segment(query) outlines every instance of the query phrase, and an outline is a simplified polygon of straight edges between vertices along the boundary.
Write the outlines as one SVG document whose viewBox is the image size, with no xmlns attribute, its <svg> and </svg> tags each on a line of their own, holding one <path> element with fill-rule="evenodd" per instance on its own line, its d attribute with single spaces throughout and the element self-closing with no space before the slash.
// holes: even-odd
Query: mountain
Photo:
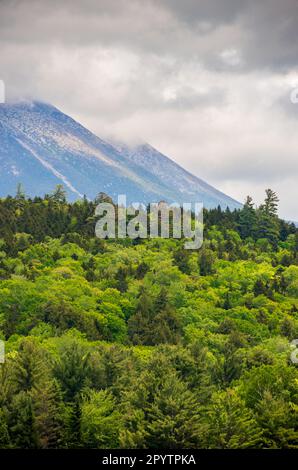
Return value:
<svg viewBox="0 0 298 470">
<path fill-rule="evenodd" d="M 114 144 L 100 139 L 80 124 L 51 105 L 36 101 L 13 104 L 0 104 L 0 196 L 13 195 L 19 182 L 24 186 L 26 193 L 31 196 L 43 195 L 52 191 L 56 184 L 63 184 L 67 190 L 69 199 L 73 200 L 85 196 L 92 199 L 101 191 L 106 193 L 116 200 L 118 194 L 126 194 L 128 202 L 141 202 L 146 203 L 164 200 L 168 202 L 203 202 L 205 207 L 209 208 L 221 205 L 222 209 L 228 206 L 232 209 L 241 207 L 241 204 L 217 190 L 181 167 L 146 143 L 132 148 L 125 145 Z"/>
</svg>

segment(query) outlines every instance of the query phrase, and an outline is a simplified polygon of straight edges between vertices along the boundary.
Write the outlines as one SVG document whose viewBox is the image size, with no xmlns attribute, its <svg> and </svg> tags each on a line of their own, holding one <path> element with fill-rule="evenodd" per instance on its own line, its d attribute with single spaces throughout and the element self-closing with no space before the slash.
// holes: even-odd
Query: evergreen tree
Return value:
<svg viewBox="0 0 298 470">
<path fill-rule="evenodd" d="M 239 219 L 240 233 L 242 237 L 242 238 L 253 237 L 255 232 L 256 226 L 256 213 L 254 208 L 254 204 L 252 198 L 248 195 L 245 203 L 240 213 Z"/>
<path fill-rule="evenodd" d="M 190 274 L 189 259 L 189 250 L 183 249 L 185 248 L 181 248 L 174 252 L 174 261 L 180 270 L 182 272 L 186 274 Z"/>
<path fill-rule="evenodd" d="M 62 184 L 57 184 L 59 185 L 56 185 L 55 189 L 50 196 L 50 199 L 54 202 L 60 204 L 65 204 L 66 202 L 66 192 Z"/>
<path fill-rule="evenodd" d="M 269 189 L 265 190 L 266 196 L 263 207 L 265 213 L 272 217 L 277 216 L 279 199 L 277 195 L 273 190 Z"/>
<path fill-rule="evenodd" d="M 277 215 L 278 208 L 278 204 L 279 200 L 275 192 L 270 189 L 266 189 L 266 197 L 264 203 L 258 208 L 257 213 L 257 224 L 258 228 L 257 233 L 258 238 L 265 238 L 269 240 L 275 248 L 277 246 L 279 235 L 279 221 Z"/>
<path fill-rule="evenodd" d="M 120 267 L 117 272 L 115 277 L 117 281 L 117 287 L 120 292 L 126 292 L 128 285 L 126 278 L 128 273 L 127 274 L 127 269 L 123 267 Z"/>
<path fill-rule="evenodd" d="M 116 401 L 112 394 L 103 390 L 98 391 L 90 390 L 84 393 L 81 410 L 81 424 L 82 442 L 84 447 L 93 448 L 115 448 L 119 446 L 119 428 L 121 424 L 121 416 L 117 408 Z"/>
<path fill-rule="evenodd" d="M 14 364 L 14 379 L 18 391 L 30 392 L 35 387 L 37 387 L 40 382 L 44 377 L 46 373 L 45 357 L 43 353 L 33 341 L 29 339 L 24 339 L 21 343 L 18 354 L 15 359 Z"/>
<path fill-rule="evenodd" d="M 214 272 L 214 268 L 215 256 L 212 250 L 208 248 L 204 247 L 200 250 L 199 257 L 199 263 L 200 275 L 205 276 L 212 274 Z"/>
<path fill-rule="evenodd" d="M 262 432 L 255 419 L 251 411 L 245 407 L 245 403 L 241 400 L 234 390 L 228 390 L 225 392 L 219 392 L 213 398 L 212 402 L 208 408 L 206 415 L 209 429 L 205 436 L 205 444 L 207 448 L 216 448 L 223 449 L 227 448 L 236 449 L 255 448 L 261 446 L 262 440 Z"/>
<path fill-rule="evenodd" d="M 137 304 L 136 311 L 128 320 L 128 330 L 130 337 L 134 344 L 151 344 L 151 340 L 152 330 L 151 330 L 153 315 L 154 317 L 154 308 L 152 300 L 150 295 L 149 295 L 144 287 L 141 287 Z"/>
<path fill-rule="evenodd" d="M 293 405 L 292 407 L 281 397 L 273 397 L 269 390 L 264 392 L 262 399 L 258 403 L 256 409 L 259 424 L 263 430 L 263 434 L 264 446 L 267 448 L 298 448 L 297 411 Z"/>
<path fill-rule="evenodd" d="M 35 417 L 33 409 L 32 399 L 29 393 L 22 391 L 13 397 L 10 410 L 9 419 L 9 427 L 11 439 L 13 447 L 29 449 L 38 448 L 39 444 Z"/>
<path fill-rule="evenodd" d="M 254 295 L 256 296 L 264 294 L 265 296 L 266 292 L 266 287 L 262 279 L 257 279 L 254 285 L 253 291 L 254 289 Z"/>
<path fill-rule="evenodd" d="M 16 201 L 16 205 L 18 209 L 24 209 L 26 205 L 26 198 L 23 186 L 21 183 L 18 183 L 16 193 L 15 199 Z M 18 213 L 21 215 L 21 212 Z"/>
<path fill-rule="evenodd" d="M 67 447 L 72 448 L 81 448 L 81 419 L 82 413 L 81 408 L 81 404 L 78 396 L 77 395 L 73 402 L 69 407 L 69 415 L 67 431 Z"/>
<path fill-rule="evenodd" d="M 148 272 L 149 268 L 148 264 L 144 262 L 141 262 L 138 266 L 136 270 L 136 278 L 139 280 L 143 279 L 147 272 Z"/>
<path fill-rule="evenodd" d="M 145 436 L 146 446 L 150 448 L 163 448 L 167 449 L 188 448 L 195 448 L 200 446 L 205 429 L 202 423 L 201 415 L 198 403 L 192 392 L 188 390 L 186 385 L 180 380 L 174 372 L 169 372 L 165 378 L 160 388 L 157 389 L 153 401 L 146 410 L 147 418 L 145 425 Z"/>
<path fill-rule="evenodd" d="M 49 377 L 47 377 L 32 391 L 31 395 L 33 400 L 33 404 L 36 422 L 36 430 L 38 434 L 40 448 L 58 448 L 62 442 L 64 432 L 63 431 L 63 410 L 61 392 L 58 383 Z"/>
<path fill-rule="evenodd" d="M 59 357 L 54 367 L 54 374 L 61 386 L 66 402 L 71 402 L 79 395 L 83 388 L 88 382 L 90 375 L 90 371 L 89 352 L 75 340 L 73 340 L 62 346 Z"/>
</svg>

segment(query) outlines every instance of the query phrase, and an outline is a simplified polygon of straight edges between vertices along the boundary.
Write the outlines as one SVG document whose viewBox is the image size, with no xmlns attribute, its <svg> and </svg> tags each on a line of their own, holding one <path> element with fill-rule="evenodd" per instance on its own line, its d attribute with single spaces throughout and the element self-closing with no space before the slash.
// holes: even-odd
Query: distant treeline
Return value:
<svg viewBox="0 0 298 470">
<path fill-rule="evenodd" d="M 47 194 L 43 197 L 27 198 L 19 184 L 15 197 L 9 196 L 0 200 L 0 238 L 4 239 L 8 252 L 13 253 L 24 240 L 20 235 L 15 240 L 15 234 L 29 234 L 31 242 L 41 242 L 47 237 L 69 237 L 73 232 L 87 238 L 94 238 L 96 220 L 95 209 L 99 202 L 113 202 L 111 198 L 104 193 L 99 193 L 98 197 L 92 201 L 85 198 L 72 203 L 68 202 L 66 198 L 66 193 L 62 185 L 58 185 L 51 194 Z M 204 209 L 204 227 L 205 233 L 213 226 L 220 226 L 221 230 L 234 230 L 244 239 L 250 238 L 255 241 L 259 239 L 266 239 L 275 249 L 279 241 L 285 241 L 290 234 L 297 234 L 298 230 L 294 223 L 287 222 L 279 218 L 277 214 L 278 208 L 278 197 L 272 190 L 267 189 L 264 203 L 256 208 L 251 197 L 247 197 L 242 209 L 232 211 L 228 208 L 223 211 L 220 206 L 211 210 Z M 100 239 L 97 246 L 101 246 Z"/>
</svg>

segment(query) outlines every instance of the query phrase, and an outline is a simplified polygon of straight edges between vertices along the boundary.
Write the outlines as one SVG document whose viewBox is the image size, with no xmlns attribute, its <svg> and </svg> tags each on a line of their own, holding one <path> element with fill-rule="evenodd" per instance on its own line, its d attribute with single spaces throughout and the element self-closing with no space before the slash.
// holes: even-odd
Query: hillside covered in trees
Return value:
<svg viewBox="0 0 298 470">
<path fill-rule="evenodd" d="M 61 187 L 43 198 L 26 199 L 20 187 L 16 196 L 0 199 L 0 338 L 5 341 L 5 363 L 0 365 L 0 448 L 298 448 L 298 367 L 291 360 L 291 340 L 298 338 L 298 229 L 277 217 L 277 196 L 267 189 L 265 202 L 257 210 L 249 197 L 241 210 L 235 211 L 216 209 L 204 212 L 204 244 L 200 250 L 184 250 L 183 240 L 155 238 L 147 239 L 100 240 L 94 236 L 96 201 L 81 200 L 70 204 L 67 200 Z"/>
</svg>

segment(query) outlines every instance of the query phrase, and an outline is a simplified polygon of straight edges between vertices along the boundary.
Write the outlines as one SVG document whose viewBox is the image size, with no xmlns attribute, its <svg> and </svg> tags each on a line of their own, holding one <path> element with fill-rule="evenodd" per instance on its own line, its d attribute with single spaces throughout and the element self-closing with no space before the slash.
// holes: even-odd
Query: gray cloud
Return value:
<svg viewBox="0 0 298 470">
<path fill-rule="evenodd" d="M 70 47 L 83 46 L 87 47 L 98 44 L 108 46 L 128 46 L 134 50 L 141 50 L 154 53 L 173 54 L 177 57 L 195 57 L 199 55 L 200 60 L 210 66 L 219 66 L 216 56 L 230 46 L 239 46 L 244 55 L 247 68 L 259 67 L 285 69 L 297 64 L 298 50 L 296 46 L 298 38 L 298 5 L 296 0 L 265 0 L 261 2 L 257 0 L 183 0 L 84 0 L 66 0 L 62 2 L 57 0 L 2 0 L 1 7 L 0 27 L 2 41 L 23 44 L 50 43 L 54 45 L 61 43 Z"/>
<path fill-rule="evenodd" d="M 272 186 L 281 194 L 283 216 L 298 219 L 292 200 L 297 200 L 298 148 L 295 136 L 298 112 L 298 105 L 293 105 L 289 98 L 291 90 L 298 85 L 298 5 L 297 0 L 253 0 L 249 2 L 237 0 L 84 0 L 51 0 L 1 0 L 0 5 L 0 45 L 1 51 L 0 78 L 5 79 L 8 97 L 12 99 L 27 97 L 49 101 L 74 117 L 102 137 L 114 135 L 125 140 L 145 139 L 189 169 L 242 201 L 248 190 L 258 198 L 263 196 L 263 188 Z"/>
</svg>

